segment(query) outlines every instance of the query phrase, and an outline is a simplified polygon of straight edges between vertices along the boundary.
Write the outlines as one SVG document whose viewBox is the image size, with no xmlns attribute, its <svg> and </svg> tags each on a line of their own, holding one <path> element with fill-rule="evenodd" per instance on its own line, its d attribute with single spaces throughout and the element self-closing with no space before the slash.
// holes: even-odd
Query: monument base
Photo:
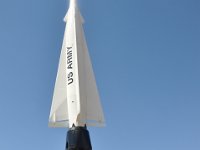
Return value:
<svg viewBox="0 0 200 150">
<path fill-rule="evenodd" d="M 85 125 L 85 127 L 77 127 L 73 126 L 72 129 L 71 127 L 67 133 L 67 139 L 66 146 L 66 150 L 92 150 L 92 147 L 90 139 L 89 133 Z"/>
</svg>

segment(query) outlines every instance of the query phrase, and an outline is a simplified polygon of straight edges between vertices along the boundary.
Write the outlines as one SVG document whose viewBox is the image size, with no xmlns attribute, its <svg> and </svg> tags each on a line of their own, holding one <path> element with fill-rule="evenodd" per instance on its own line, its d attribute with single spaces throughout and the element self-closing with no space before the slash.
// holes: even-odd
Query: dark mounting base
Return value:
<svg viewBox="0 0 200 150">
<path fill-rule="evenodd" d="M 70 128 L 67 134 L 67 137 L 66 150 L 92 150 L 92 149 L 89 133 L 85 125 L 85 127 L 78 127 L 72 126 L 74 127 Z"/>
</svg>

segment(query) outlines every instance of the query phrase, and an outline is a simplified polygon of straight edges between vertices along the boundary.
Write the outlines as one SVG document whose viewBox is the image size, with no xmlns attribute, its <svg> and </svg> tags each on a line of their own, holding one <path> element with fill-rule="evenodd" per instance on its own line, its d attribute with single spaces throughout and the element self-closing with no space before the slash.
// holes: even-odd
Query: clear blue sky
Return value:
<svg viewBox="0 0 200 150">
<path fill-rule="evenodd" d="M 200 150 L 200 0 L 194 0 L 79 0 L 80 8 L 85 21 L 85 32 L 104 109 L 107 124 L 106 128 L 89 128 L 94 150 Z M 52 97 L 65 24 L 62 20 L 65 15 L 68 4 L 68 0 L 0 0 L 0 7 L 0 150 L 64 150 L 65 144 L 66 129 L 52 129 L 47 126 Z"/>
</svg>

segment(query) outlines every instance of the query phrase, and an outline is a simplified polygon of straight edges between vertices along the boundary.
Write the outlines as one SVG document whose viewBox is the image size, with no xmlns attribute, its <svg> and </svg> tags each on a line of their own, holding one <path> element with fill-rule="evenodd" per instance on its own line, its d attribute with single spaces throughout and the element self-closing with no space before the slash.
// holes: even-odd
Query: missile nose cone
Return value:
<svg viewBox="0 0 200 150">
<path fill-rule="evenodd" d="M 68 11 L 65 16 L 64 18 L 64 22 L 67 22 L 69 16 L 73 16 L 74 15 L 76 10 L 77 2 L 76 0 L 69 0 L 69 6 Z"/>
<path fill-rule="evenodd" d="M 76 7 L 77 2 L 75 1 L 77 0 L 70 0 L 70 4 L 69 7 L 74 8 L 72 7 Z"/>
</svg>

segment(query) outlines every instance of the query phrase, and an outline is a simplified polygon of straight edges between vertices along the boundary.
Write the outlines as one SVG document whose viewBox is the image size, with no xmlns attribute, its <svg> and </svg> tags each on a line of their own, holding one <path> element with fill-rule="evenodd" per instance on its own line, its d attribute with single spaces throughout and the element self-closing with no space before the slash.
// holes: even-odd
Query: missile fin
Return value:
<svg viewBox="0 0 200 150">
<path fill-rule="evenodd" d="M 68 113 L 67 96 L 67 90 L 66 85 L 67 81 L 66 70 L 66 62 L 65 39 L 65 35 L 64 37 L 63 44 L 61 52 L 57 75 L 56 80 L 53 97 L 52 105 L 50 114 L 49 119 L 49 126 L 52 127 L 68 127 Z"/>
<path fill-rule="evenodd" d="M 82 124 L 86 124 L 88 126 L 104 126 L 105 121 L 104 118 L 102 107 L 101 105 L 97 87 L 96 84 L 95 78 L 92 65 L 89 54 L 84 34 L 84 31 L 81 22 L 77 22 L 82 20 L 77 20 L 76 29 L 76 35 L 78 35 L 76 38 L 77 44 L 77 48 L 78 66 L 79 78 L 80 98 L 80 109 L 81 109 L 79 122 L 82 122 Z"/>
</svg>

